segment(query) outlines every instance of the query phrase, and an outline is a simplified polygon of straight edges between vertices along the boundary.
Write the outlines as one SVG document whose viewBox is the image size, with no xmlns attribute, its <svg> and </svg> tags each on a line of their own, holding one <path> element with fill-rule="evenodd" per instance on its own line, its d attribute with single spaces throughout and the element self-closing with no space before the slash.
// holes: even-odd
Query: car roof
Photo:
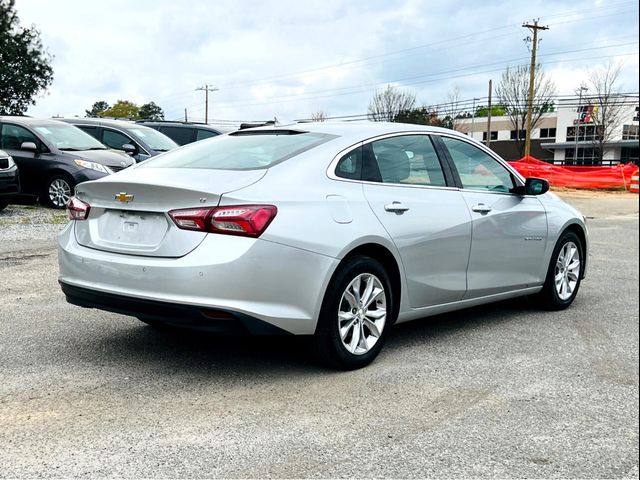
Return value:
<svg viewBox="0 0 640 480">
<path fill-rule="evenodd" d="M 463 133 L 444 128 L 424 125 L 409 124 L 390 122 L 376 122 L 364 121 L 362 122 L 301 122 L 284 125 L 275 125 L 256 127 L 241 130 L 238 132 L 258 132 L 283 131 L 283 130 L 326 134 L 339 136 L 348 139 L 357 141 L 381 135 L 399 133 L 444 133 L 465 138 L 470 138 Z"/>
<path fill-rule="evenodd" d="M 204 123 L 192 122 L 170 121 L 158 121 L 144 120 L 140 120 L 135 122 L 136 124 L 150 126 L 148 125 L 161 126 L 165 126 L 188 127 L 199 128 L 217 131 L 220 130 L 210 125 Z"/>
<path fill-rule="evenodd" d="M 44 126 L 48 125 L 64 123 L 57 119 L 46 119 L 30 117 L 22 116 L 0 116 L 0 121 L 9 121 L 18 124 L 26 125 L 31 126 Z"/>
</svg>

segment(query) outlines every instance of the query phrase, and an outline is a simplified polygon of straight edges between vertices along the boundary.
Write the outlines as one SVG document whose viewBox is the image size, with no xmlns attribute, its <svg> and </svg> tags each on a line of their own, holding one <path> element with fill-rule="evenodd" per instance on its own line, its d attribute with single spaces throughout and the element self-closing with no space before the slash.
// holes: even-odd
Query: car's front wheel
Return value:
<svg viewBox="0 0 640 480">
<path fill-rule="evenodd" d="M 394 299 L 388 275 L 380 263 L 370 257 L 358 256 L 347 260 L 335 274 L 328 287 L 323 303 L 314 340 L 316 353 L 322 362 L 336 368 L 348 370 L 364 367 L 376 358 L 383 346 L 390 326 L 393 322 L 393 305 Z"/>
<path fill-rule="evenodd" d="M 552 255 L 545 282 L 542 291 L 537 295 L 543 307 L 549 310 L 561 310 L 567 308 L 574 301 L 580 286 L 584 265 L 584 250 L 581 240 L 574 232 L 568 231 L 563 234 L 557 243 Z"/>
<path fill-rule="evenodd" d="M 45 183 L 42 200 L 42 203 L 53 208 L 60 209 L 64 209 L 72 196 L 75 184 L 69 176 L 61 174 L 50 177 Z"/>
</svg>

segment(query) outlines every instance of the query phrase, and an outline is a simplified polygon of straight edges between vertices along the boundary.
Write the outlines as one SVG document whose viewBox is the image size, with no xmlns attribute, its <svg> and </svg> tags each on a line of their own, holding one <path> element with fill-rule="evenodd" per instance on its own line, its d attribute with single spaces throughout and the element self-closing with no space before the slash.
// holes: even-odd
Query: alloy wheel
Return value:
<svg viewBox="0 0 640 480">
<path fill-rule="evenodd" d="M 580 255 L 579 250 L 575 243 L 568 241 L 562 248 L 557 259 L 555 269 L 555 287 L 559 298 L 564 301 L 568 300 L 573 294 L 579 281 L 580 269 Z"/>
<path fill-rule="evenodd" d="M 50 183 L 48 191 L 49 198 L 51 202 L 55 207 L 60 208 L 64 208 L 68 203 L 70 199 L 71 195 L 71 187 L 67 181 L 61 178 L 56 178 Z"/>
<path fill-rule="evenodd" d="M 343 294 L 339 305 L 338 318 L 339 335 L 343 346 L 350 353 L 356 355 L 362 355 L 370 351 L 379 340 L 385 326 L 387 315 L 387 303 L 385 291 L 381 282 L 374 274 L 364 273 L 359 275 L 349 283 Z"/>
</svg>

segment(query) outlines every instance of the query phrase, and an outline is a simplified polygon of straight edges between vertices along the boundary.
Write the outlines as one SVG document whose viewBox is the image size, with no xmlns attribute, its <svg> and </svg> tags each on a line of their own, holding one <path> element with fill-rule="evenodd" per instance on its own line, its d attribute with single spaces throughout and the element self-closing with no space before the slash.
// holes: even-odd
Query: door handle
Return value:
<svg viewBox="0 0 640 480">
<path fill-rule="evenodd" d="M 397 213 L 395 214 L 402 214 L 410 208 L 406 206 L 400 202 L 395 201 L 390 204 L 385 205 L 384 207 L 385 211 Z"/>
<path fill-rule="evenodd" d="M 484 214 L 489 213 L 492 209 L 491 207 L 483 203 L 479 203 L 471 207 L 471 209 L 475 212 L 481 213 Z"/>
</svg>

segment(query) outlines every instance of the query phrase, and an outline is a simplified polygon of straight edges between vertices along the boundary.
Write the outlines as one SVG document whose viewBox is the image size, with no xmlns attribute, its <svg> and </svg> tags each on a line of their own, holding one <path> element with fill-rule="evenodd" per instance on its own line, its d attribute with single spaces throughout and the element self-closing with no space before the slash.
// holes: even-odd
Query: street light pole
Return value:
<svg viewBox="0 0 640 480">
<path fill-rule="evenodd" d="M 582 92 L 588 90 L 587 86 L 582 85 L 578 88 L 579 92 L 579 101 L 577 111 L 577 118 L 576 125 L 574 128 L 574 134 L 575 138 L 574 147 L 574 154 L 573 165 L 575 166 L 577 163 L 578 139 L 579 137 L 580 126 L 582 118 L 581 106 Z"/>
</svg>

